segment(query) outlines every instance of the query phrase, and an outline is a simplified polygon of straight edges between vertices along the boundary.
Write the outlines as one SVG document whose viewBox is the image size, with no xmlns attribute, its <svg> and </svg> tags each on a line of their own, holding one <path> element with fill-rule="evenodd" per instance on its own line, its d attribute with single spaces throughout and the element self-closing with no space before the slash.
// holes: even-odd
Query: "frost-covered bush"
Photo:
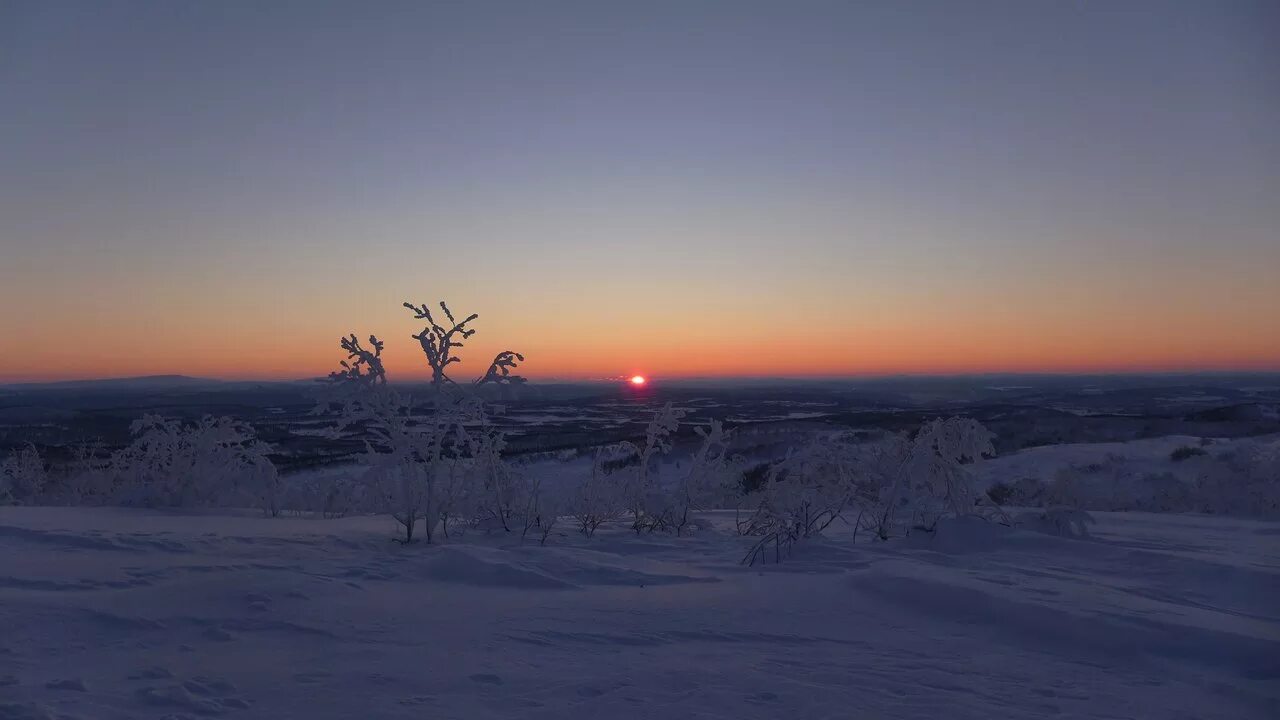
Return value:
<svg viewBox="0 0 1280 720">
<path fill-rule="evenodd" d="M 15 450 L 0 465 L 0 504 L 31 504 L 37 501 L 48 481 L 48 472 L 43 459 L 34 445 L 29 444 Z"/>
<path fill-rule="evenodd" d="M 627 507 L 632 517 L 632 527 L 636 532 L 666 529 L 670 519 L 667 492 L 655 482 L 654 466 L 660 456 L 672 450 L 672 437 L 677 431 L 686 411 L 668 403 L 657 411 L 646 428 L 646 438 L 642 446 L 630 446 L 638 461 L 624 491 Z M 631 444 L 623 443 L 624 448 Z"/>
<path fill-rule="evenodd" d="M 1198 476 L 1192 489 L 1196 510 L 1209 513 L 1264 517 L 1280 517 L 1280 440 L 1244 444 L 1234 452 L 1221 457 Z"/>
<path fill-rule="evenodd" d="M 61 481 L 59 501 L 73 505 L 105 503 L 111 501 L 114 483 L 111 456 L 101 443 L 84 443 L 72 447 L 72 456 Z"/>
<path fill-rule="evenodd" d="M 156 507 L 196 507 L 230 503 L 249 494 L 267 503 L 275 491 L 270 487 L 279 479 L 267 455 L 269 447 L 257 440 L 251 426 L 229 418 L 205 417 L 194 423 L 153 415 L 147 415 L 130 426 L 135 439 L 129 445 L 113 455 L 111 462 L 113 496 L 123 504 Z"/>
<path fill-rule="evenodd" d="M 463 439 L 467 445 L 471 480 L 466 487 L 457 492 L 460 500 L 468 500 L 466 510 L 478 523 L 489 522 L 508 532 L 514 529 L 516 517 L 522 504 L 532 492 L 536 494 L 536 487 L 528 484 L 502 457 L 506 447 L 506 436 L 490 424 L 485 413 L 477 412 L 479 426 L 467 433 Z"/>
<path fill-rule="evenodd" d="M 541 545 L 545 545 L 550 535 L 562 517 L 570 516 L 573 508 L 573 493 L 566 485 L 558 483 L 545 483 L 540 479 L 522 484 L 520 502 L 515 515 L 520 521 L 522 529 L 522 541 L 534 532 Z"/>
<path fill-rule="evenodd" d="M 968 465 L 993 453 L 992 434 L 976 421 L 960 418 L 932 420 L 921 427 L 913 438 L 894 436 L 872 441 L 852 435 L 828 435 L 791 449 L 783 459 L 769 465 L 758 489 L 748 493 L 738 516 L 738 532 L 761 538 L 743 560 L 747 565 L 768 559 L 780 560 L 795 542 L 819 534 L 832 523 L 848 515 L 857 531 L 870 530 L 883 540 L 916 527 L 930 531 L 943 516 L 976 516 L 1008 522 L 1006 515 L 975 490 Z"/>
<path fill-rule="evenodd" d="M 712 421 L 707 428 L 700 427 L 694 428 L 701 441 L 691 457 L 687 470 L 679 474 L 667 493 L 669 500 L 666 510 L 670 518 L 669 524 L 679 536 L 689 527 L 693 519 L 692 513 L 721 505 L 734 495 L 740 474 L 735 463 L 728 458 L 729 440 L 720 421 Z"/>
<path fill-rule="evenodd" d="M 590 473 L 566 498 L 568 514 L 576 520 L 580 532 L 590 538 L 604 523 L 612 521 L 622 516 L 626 508 L 626 483 L 618 476 L 625 472 L 624 468 L 613 470 L 607 469 L 619 459 L 634 457 L 634 448 L 629 444 L 615 444 L 597 448 Z"/>
<path fill-rule="evenodd" d="M 743 500 L 749 512 L 745 517 L 739 516 L 737 525 L 740 534 L 760 537 L 742 560 L 746 565 L 772 560 L 779 563 L 796 542 L 819 534 L 840 517 L 855 499 L 857 489 L 849 449 L 837 439 L 823 438 L 794 449 L 781 460 L 771 465 L 761 486 Z"/>
<path fill-rule="evenodd" d="M 976 514 L 1000 516 L 998 509 L 984 503 L 984 499 L 974 488 L 968 465 L 994 454 L 993 434 L 974 419 L 954 417 L 934 420 L 924 424 L 914 438 L 898 449 L 902 459 L 895 472 L 892 484 L 883 493 L 875 529 L 880 539 L 888 539 L 903 518 L 910 518 L 910 525 L 930 529 L 944 515 L 961 516 Z"/>
</svg>

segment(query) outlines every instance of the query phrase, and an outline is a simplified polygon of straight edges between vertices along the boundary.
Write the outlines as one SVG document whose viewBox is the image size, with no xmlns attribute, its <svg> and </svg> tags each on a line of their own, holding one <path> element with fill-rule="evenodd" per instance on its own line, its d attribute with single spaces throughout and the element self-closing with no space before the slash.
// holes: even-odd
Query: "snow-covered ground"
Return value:
<svg viewBox="0 0 1280 720">
<path fill-rule="evenodd" d="M 1085 468 L 1094 464 L 1112 465 L 1123 464 L 1128 475 L 1168 473 L 1185 482 L 1191 482 L 1215 462 L 1216 457 L 1250 446 L 1280 442 L 1280 436 L 1266 436 L 1231 439 L 1209 439 L 1207 446 L 1200 437 L 1174 435 L 1123 442 L 1054 444 L 1030 448 L 993 458 L 974 466 L 975 479 L 983 486 L 998 482 L 1011 483 L 1022 478 L 1035 478 L 1044 482 L 1051 481 L 1060 470 L 1071 468 Z M 1204 453 L 1177 462 L 1170 456 L 1177 448 L 1191 448 Z"/>
<path fill-rule="evenodd" d="M 122 509 L 0 507 L 0 718 L 565 718 L 1001 718 L 1046 717 L 1151 718 L 1267 718 L 1280 714 L 1280 523 L 1199 516 L 1097 513 L 1092 539 L 1073 540 L 973 522 L 943 522 L 938 533 L 881 543 L 838 536 L 801 545 L 783 565 L 747 569 L 737 564 L 751 540 L 733 535 L 731 514 L 691 537 L 637 536 L 614 529 L 587 540 L 566 530 L 546 547 L 475 533 L 439 546 L 394 544 L 392 520 L 376 516 L 331 520 L 175 513 Z"/>
</svg>

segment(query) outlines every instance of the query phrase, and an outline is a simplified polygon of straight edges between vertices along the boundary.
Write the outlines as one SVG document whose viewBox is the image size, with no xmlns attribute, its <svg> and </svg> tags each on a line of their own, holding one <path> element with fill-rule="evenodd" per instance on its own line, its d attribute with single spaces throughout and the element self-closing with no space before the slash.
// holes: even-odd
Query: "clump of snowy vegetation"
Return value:
<svg viewBox="0 0 1280 720">
<path fill-rule="evenodd" d="M 269 447 L 257 440 L 251 426 L 228 418 L 205 417 L 194 423 L 148 414 L 131 425 L 134 441 L 113 456 L 110 471 L 104 478 L 111 484 L 105 488 L 87 488 L 91 492 L 106 495 L 121 504 L 154 507 L 205 507 L 224 504 L 233 499 L 249 499 L 273 516 L 279 514 L 282 500 L 279 475 L 267 456 Z"/>
<path fill-rule="evenodd" d="M 34 446 L 29 444 L 16 450 L 0 464 L 0 504 L 30 504 L 40 496 L 48 480 L 46 468 L 43 460 Z"/>
<path fill-rule="evenodd" d="M 848 435 L 824 438 L 792 450 L 782 460 L 769 467 L 760 486 L 746 496 L 750 514 L 739 522 L 740 533 L 761 537 L 743 559 L 748 565 L 771 558 L 779 562 L 796 542 L 817 535 L 833 523 L 852 514 L 856 528 L 872 531 L 881 541 L 916 530 L 931 532 L 942 517 L 979 516 L 1008 523 L 1010 519 L 993 505 L 979 498 L 966 465 L 994 453 L 991 433 L 978 422 L 963 418 L 930 420 L 910 438 L 894 436 L 877 442 L 860 442 Z"/>
</svg>

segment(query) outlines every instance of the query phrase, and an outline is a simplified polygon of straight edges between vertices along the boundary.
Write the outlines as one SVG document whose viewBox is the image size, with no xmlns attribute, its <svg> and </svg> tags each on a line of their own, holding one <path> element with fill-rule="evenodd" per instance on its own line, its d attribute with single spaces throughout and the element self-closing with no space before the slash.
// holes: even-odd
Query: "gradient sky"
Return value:
<svg viewBox="0 0 1280 720">
<path fill-rule="evenodd" d="M 394 377 L 420 376 L 425 368 L 411 334 L 420 328 L 399 303 L 447 300 L 459 311 L 481 313 L 465 372 L 479 372 L 497 349 L 523 350 L 532 378 L 652 375 L 823 375 L 906 372 L 1280 369 L 1280 6 L 1273 2 L 401 2 L 4 2 L 0 19 L 0 381 L 178 373 L 221 377 L 292 378 L 327 372 L 341 357 L 336 338 L 347 332 L 383 335 Z"/>
</svg>

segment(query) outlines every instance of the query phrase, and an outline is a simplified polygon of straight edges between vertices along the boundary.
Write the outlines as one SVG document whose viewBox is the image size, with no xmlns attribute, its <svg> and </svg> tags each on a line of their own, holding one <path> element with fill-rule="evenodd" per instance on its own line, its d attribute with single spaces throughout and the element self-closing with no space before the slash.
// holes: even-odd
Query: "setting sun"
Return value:
<svg viewBox="0 0 1280 720">
<path fill-rule="evenodd" d="M 631 377 L 629 381 L 631 385 L 638 386 L 642 386 L 646 384 L 647 380 L 644 376 L 636 375 Z"/>
</svg>

